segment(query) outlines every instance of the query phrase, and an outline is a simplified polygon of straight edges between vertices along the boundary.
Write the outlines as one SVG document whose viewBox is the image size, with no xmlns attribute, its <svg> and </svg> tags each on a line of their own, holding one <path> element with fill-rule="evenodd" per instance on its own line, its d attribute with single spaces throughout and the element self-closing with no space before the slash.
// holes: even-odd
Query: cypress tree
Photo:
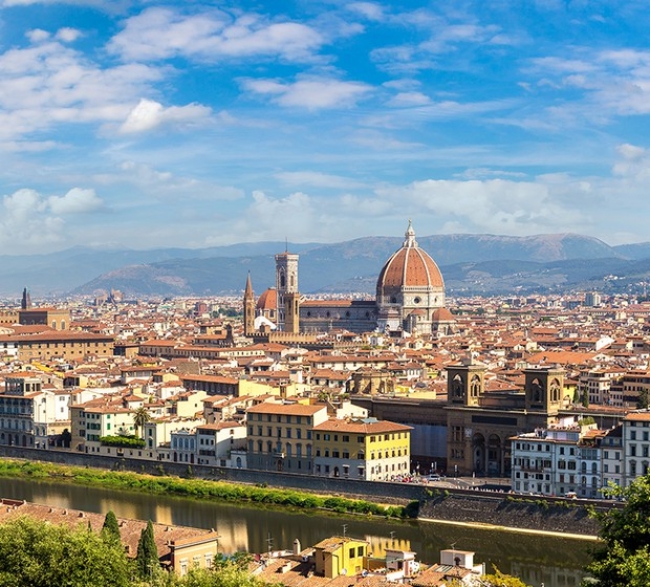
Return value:
<svg viewBox="0 0 650 587">
<path fill-rule="evenodd" d="M 157 573 L 159 565 L 159 559 L 154 537 L 153 523 L 149 520 L 146 527 L 142 530 L 138 544 L 136 559 L 136 568 L 140 578 L 144 580 L 149 579 L 155 573 Z"/>
<path fill-rule="evenodd" d="M 118 543 L 121 541 L 121 536 L 118 521 L 113 511 L 109 510 L 106 514 L 101 533 L 101 535 L 104 540 L 109 542 L 114 541 Z"/>
</svg>

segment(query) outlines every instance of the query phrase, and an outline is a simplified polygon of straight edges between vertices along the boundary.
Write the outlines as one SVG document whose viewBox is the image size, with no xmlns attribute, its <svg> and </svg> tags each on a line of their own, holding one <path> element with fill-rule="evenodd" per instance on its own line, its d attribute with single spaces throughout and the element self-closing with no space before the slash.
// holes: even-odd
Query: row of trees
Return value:
<svg viewBox="0 0 650 587">
<path fill-rule="evenodd" d="M 239 559 L 228 560 L 219 558 L 211 570 L 192 569 L 184 578 L 163 570 L 160 565 L 154 538 L 153 524 L 149 521 L 141 534 L 135 559 L 129 559 L 121 542 L 118 522 L 112 511 L 106 515 L 102 531 L 98 534 L 89 527 L 81 524 L 76 529 L 44 523 L 24 517 L 0 525 L 0 584 L 4 587 L 50 587 L 54 585 L 70 587 L 129 587 L 136 585 L 143 587 L 261 587 L 261 582 L 250 577 L 245 568 L 245 560 Z"/>
</svg>

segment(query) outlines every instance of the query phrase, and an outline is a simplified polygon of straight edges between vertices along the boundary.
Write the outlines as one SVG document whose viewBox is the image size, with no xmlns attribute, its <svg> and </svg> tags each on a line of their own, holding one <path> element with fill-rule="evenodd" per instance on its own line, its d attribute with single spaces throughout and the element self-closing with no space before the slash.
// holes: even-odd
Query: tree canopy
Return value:
<svg viewBox="0 0 650 587">
<path fill-rule="evenodd" d="M 50 587 L 54 585 L 64 585 L 70 587 L 126 587 L 131 584 L 131 575 L 128 561 L 124 549 L 120 543 L 108 542 L 82 524 L 75 531 L 66 527 L 46 524 L 25 517 L 0 525 L 0 584 L 4 587 Z"/>
<path fill-rule="evenodd" d="M 593 553 L 592 560 L 586 569 L 590 576 L 583 581 L 583 585 L 597 585 L 601 587 L 647 587 L 650 583 L 650 508 L 650 476 L 646 475 L 636 480 L 626 489 L 613 488 L 609 490 L 610 496 L 624 500 L 624 506 L 620 508 L 612 508 L 604 512 L 595 514 L 601 523 L 600 536 L 603 542 Z"/>
</svg>

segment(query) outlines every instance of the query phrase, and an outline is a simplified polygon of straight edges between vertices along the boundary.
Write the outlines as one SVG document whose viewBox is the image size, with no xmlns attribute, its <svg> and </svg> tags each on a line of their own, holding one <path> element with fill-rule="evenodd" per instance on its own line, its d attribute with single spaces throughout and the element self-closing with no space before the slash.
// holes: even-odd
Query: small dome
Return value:
<svg viewBox="0 0 650 587">
<path fill-rule="evenodd" d="M 277 310 L 277 290 L 274 288 L 270 288 L 265 291 L 262 294 L 259 298 L 256 305 L 256 309 L 261 311 L 268 310 Z"/>
<path fill-rule="evenodd" d="M 455 316 L 446 308 L 442 307 L 435 310 L 432 319 L 433 323 L 448 322 L 455 322 L 456 320 Z"/>
<path fill-rule="evenodd" d="M 389 258 L 379 275 L 377 283 L 377 289 L 378 295 L 387 288 L 418 287 L 444 288 L 444 282 L 440 271 L 436 263 L 424 250 L 420 249 L 415 239 L 415 235 L 410 220 L 405 239 L 402 247 Z"/>
</svg>

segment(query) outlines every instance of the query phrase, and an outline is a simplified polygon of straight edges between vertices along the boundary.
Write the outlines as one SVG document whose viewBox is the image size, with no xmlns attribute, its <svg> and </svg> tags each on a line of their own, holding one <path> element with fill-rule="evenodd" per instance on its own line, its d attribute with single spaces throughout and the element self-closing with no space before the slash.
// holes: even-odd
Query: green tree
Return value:
<svg viewBox="0 0 650 587">
<path fill-rule="evenodd" d="M 240 568 L 234 561 L 227 561 L 212 570 L 202 569 L 192 569 L 183 577 L 178 577 L 172 574 L 168 579 L 162 578 L 166 587 L 271 587 L 268 583 L 264 583 L 260 579 L 251 576 L 247 569 Z"/>
<path fill-rule="evenodd" d="M 138 435 L 139 431 L 147 422 L 151 421 L 151 415 L 145 406 L 141 406 L 136 409 L 132 412 L 136 436 Z"/>
<path fill-rule="evenodd" d="M 601 523 L 600 536 L 603 543 L 594 550 L 591 561 L 586 569 L 590 576 L 584 581 L 582 585 L 598 585 L 602 587 L 647 587 L 650 583 L 650 526 L 647 522 L 650 518 L 650 476 L 646 475 L 635 480 L 629 487 L 624 489 L 613 487 L 607 491 L 607 496 L 625 499 L 624 508 L 611 508 L 594 514 Z"/>
<path fill-rule="evenodd" d="M 121 535 L 118 521 L 113 511 L 109 510 L 105 517 L 101 533 L 102 538 L 106 541 L 111 541 L 120 544 L 121 542 Z"/>
<path fill-rule="evenodd" d="M 157 574 L 160 569 L 159 558 L 157 548 L 155 541 L 153 524 L 150 519 L 141 533 L 138 544 L 135 562 L 136 566 L 136 570 L 140 578 L 144 580 L 150 579 Z"/>
<path fill-rule="evenodd" d="M 495 572 L 492 574 L 486 575 L 482 577 L 482 584 L 488 587 L 528 587 L 528 585 L 518 578 L 501 572 L 495 567 Z"/>
<path fill-rule="evenodd" d="M 126 587 L 131 585 L 129 562 L 121 545 L 107 543 L 83 524 L 76 529 L 48 524 L 24 517 L 0 525 L 0 584 L 4 587 L 49 587 L 56 585 L 71 587 Z"/>
</svg>

